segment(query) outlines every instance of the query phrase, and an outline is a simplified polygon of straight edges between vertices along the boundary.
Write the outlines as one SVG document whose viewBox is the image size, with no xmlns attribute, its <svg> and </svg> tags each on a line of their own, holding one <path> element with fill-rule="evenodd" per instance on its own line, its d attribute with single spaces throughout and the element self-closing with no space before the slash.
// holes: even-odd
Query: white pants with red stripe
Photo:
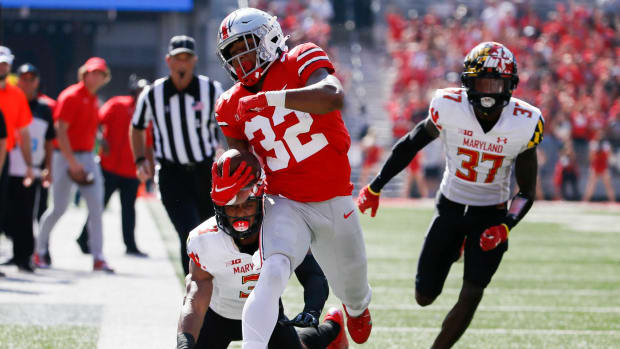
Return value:
<svg viewBox="0 0 620 349">
<path fill-rule="evenodd" d="M 321 202 L 299 202 L 272 195 L 265 195 L 263 228 L 260 237 L 260 248 L 265 269 L 260 273 L 267 272 L 276 276 L 286 271 L 289 277 L 295 269 L 304 259 L 309 247 L 326 276 L 330 286 L 335 295 L 345 304 L 350 315 L 355 316 L 360 314 L 368 307 L 371 297 L 371 290 L 367 280 L 367 264 L 364 241 L 356 206 L 350 196 L 337 197 Z M 277 299 L 285 289 L 280 283 L 261 282 L 260 278 L 255 290 L 256 295 L 246 302 L 243 317 L 244 348 L 265 348 L 271 333 L 260 333 L 272 330 L 276 322 L 265 324 L 265 313 L 277 314 L 278 310 Z M 282 263 L 269 263 L 270 256 L 285 256 L 290 260 L 289 270 L 285 271 L 280 270 Z M 246 333 L 252 337 L 246 339 Z M 269 290 L 262 288 L 274 288 Z"/>
</svg>

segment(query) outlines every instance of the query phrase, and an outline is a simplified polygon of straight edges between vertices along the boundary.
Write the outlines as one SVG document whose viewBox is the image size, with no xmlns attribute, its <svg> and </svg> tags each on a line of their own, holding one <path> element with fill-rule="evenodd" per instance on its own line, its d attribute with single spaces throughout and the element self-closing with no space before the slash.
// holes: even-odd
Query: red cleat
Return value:
<svg viewBox="0 0 620 349">
<path fill-rule="evenodd" d="M 341 310 L 337 308 L 333 307 L 328 310 L 327 314 L 324 319 L 324 322 L 331 321 L 337 323 L 340 327 L 340 331 L 337 337 L 328 345 L 326 349 L 347 349 L 349 346 L 348 340 L 345 331 L 344 316 Z"/>
<path fill-rule="evenodd" d="M 349 334 L 353 340 L 355 342 L 359 344 L 365 343 L 368 339 L 370 335 L 372 328 L 372 323 L 371 316 L 367 307 L 363 313 L 357 317 L 350 316 L 347 312 L 346 306 L 343 304 L 344 310 L 347 316 L 347 326 Z"/>
<path fill-rule="evenodd" d="M 103 260 L 95 260 L 94 263 L 93 267 L 93 271 L 103 271 L 109 273 L 114 273 L 114 270 Z"/>
<path fill-rule="evenodd" d="M 50 266 L 45 260 L 42 255 L 38 254 L 39 253 L 34 253 L 32 259 L 33 265 L 37 268 L 45 269 L 50 267 Z"/>
</svg>

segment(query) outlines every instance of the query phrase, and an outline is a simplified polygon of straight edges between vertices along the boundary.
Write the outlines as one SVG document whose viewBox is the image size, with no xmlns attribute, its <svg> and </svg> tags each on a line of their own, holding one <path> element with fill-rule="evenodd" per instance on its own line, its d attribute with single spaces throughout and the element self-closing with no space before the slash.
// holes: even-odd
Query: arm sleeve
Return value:
<svg viewBox="0 0 620 349">
<path fill-rule="evenodd" d="M 544 136 L 544 117 L 540 116 L 533 133 L 532 136 L 525 149 L 522 149 L 521 153 L 527 150 L 535 147 L 543 140 Z"/>
<path fill-rule="evenodd" d="M 5 121 L 4 116 L 1 110 L 0 111 L 0 139 L 6 139 L 7 137 L 7 133 Z"/>
<path fill-rule="evenodd" d="M 43 118 L 48 124 L 45 135 L 45 139 L 48 141 L 53 139 L 56 138 L 56 134 L 52 115 L 52 109 L 48 106 L 50 105 L 45 104 L 43 110 L 44 110 L 43 117 Z"/>
<path fill-rule="evenodd" d="M 299 281 L 302 285 L 304 289 L 304 312 L 313 311 L 317 311 L 319 315 L 322 311 L 329 294 L 329 287 L 325 276 L 319 265 L 311 254 L 308 254 L 300 265 L 296 268 L 295 273 Z"/>
<path fill-rule="evenodd" d="M 374 178 L 370 184 L 370 188 L 377 193 L 395 176 L 403 170 L 411 161 L 420 150 L 434 139 L 425 128 L 424 123 L 427 121 L 421 121 L 410 132 L 398 140 L 394 146 L 390 155 L 378 175 Z"/>
<path fill-rule="evenodd" d="M 149 98 L 152 87 L 148 86 L 149 87 L 144 88 L 140 95 L 139 95 L 135 110 L 132 119 L 132 124 L 134 128 L 143 130 L 147 128 L 149 121 L 153 119 L 152 107 Z"/>
<path fill-rule="evenodd" d="M 294 48 L 289 55 L 288 59 L 293 61 L 293 65 L 299 78 L 304 86 L 308 79 L 313 72 L 320 68 L 326 68 L 331 75 L 335 72 L 334 67 L 324 50 L 318 46 L 312 43 L 305 43 Z"/>
</svg>

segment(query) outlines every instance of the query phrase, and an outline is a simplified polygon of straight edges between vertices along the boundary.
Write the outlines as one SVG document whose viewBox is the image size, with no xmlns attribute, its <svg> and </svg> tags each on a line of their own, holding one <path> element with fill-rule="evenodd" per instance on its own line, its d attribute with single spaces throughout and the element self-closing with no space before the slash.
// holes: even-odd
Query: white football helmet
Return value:
<svg viewBox="0 0 620 349">
<path fill-rule="evenodd" d="M 255 8 L 241 8 L 229 14 L 221 23 L 218 35 L 218 55 L 227 71 L 229 72 L 234 82 L 238 81 L 247 86 L 256 84 L 274 61 L 278 58 L 281 52 L 289 50 L 285 43 L 289 36 L 284 36 L 276 17 Z M 231 57 L 228 52 L 230 45 L 239 40 L 244 40 L 247 50 Z M 253 66 L 243 66 L 240 59 L 243 55 L 256 50 L 256 61 Z M 233 60 L 238 60 L 238 71 L 233 66 Z M 253 37 L 255 45 L 251 45 L 247 40 Z"/>
</svg>

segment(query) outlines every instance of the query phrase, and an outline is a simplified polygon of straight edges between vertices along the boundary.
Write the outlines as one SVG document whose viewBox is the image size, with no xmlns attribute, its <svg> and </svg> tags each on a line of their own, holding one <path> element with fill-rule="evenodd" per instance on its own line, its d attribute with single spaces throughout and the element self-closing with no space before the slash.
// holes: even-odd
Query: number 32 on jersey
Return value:
<svg viewBox="0 0 620 349">
<path fill-rule="evenodd" d="M 260 130 L 265 138 L 259 142 L 265 151 L 274 151 L 276 157 L 266 156 L 266 164 L 271 171 L 277 171 L 288 167 L 292 155 L 298 163 L 315 154 L 325 147 L 328 143 L 327 139 L 323 133 L 315 133 L 310 135 L 311 140 L 303 145 L 298 136 L 309 132 L 312 124 L 314 121 L 311 115 L 308 113 L 282 108 L 276 108 L 271 119 L 275 127 L 283 122 L 286 115 L 292 115 L 297 119 L 297 123 L 287 128 L 281 140 L 277 140 L 269 118 L 261 115 L 257 115 L 245 123 L 245 134 L 249 142 L 255 137 L 255 133 Z"/>
</svg>

